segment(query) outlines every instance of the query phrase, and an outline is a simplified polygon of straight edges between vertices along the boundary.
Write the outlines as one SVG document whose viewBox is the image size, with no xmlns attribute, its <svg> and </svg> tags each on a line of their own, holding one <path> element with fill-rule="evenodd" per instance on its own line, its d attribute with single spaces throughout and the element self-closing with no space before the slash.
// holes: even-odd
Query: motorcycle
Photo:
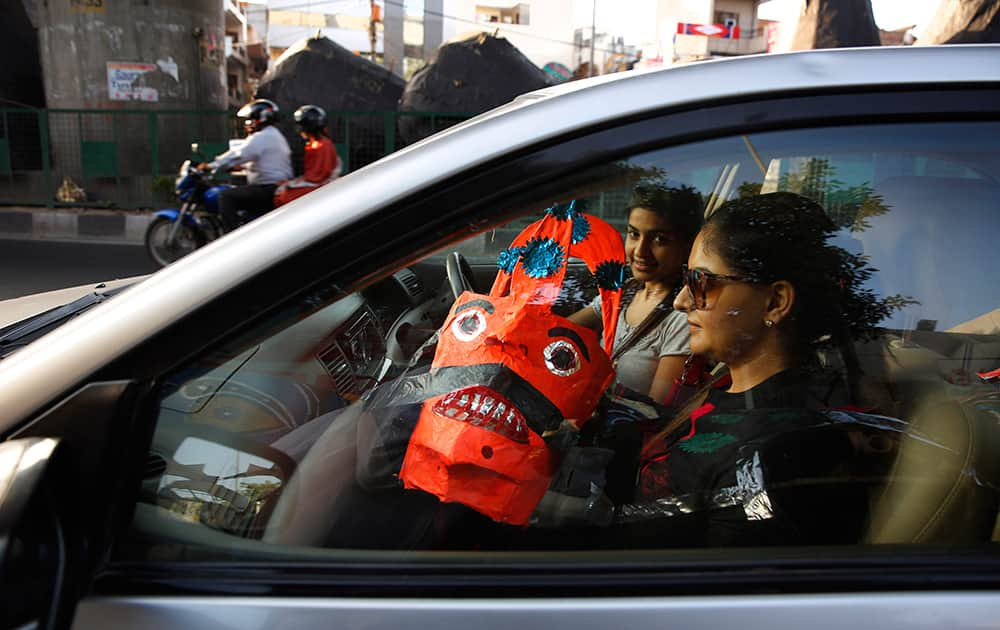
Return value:
<svg viewBox="0 0 1000 630">
<path fill-rule="evenodd" d="M 159 210 L 148 225 L 145 236 L 146 248 L 152 259 L 161 267 L 170 264 L 228 232 L 219 209 L 219 195 L 233 185 L 220 182 L 216 171 L 207 173 L 196 168 L 196 163 L 189 159 L 182 163 L 175 181 L 175 192 L 181 207 Z M 242 225 L 256 217 L 240 210 L 237 214 L 238 225 Z M 197 144 L 192 144 L 192 155 L 199 155 Z"/>
<path fill-rule="evenodd" d="M 197 169 L 191 160 L 184 160 L 175 181 L 175 193 L 181 207 L 159 210 L 148 225 L 145 236 L 146 248 L 152 259 L 161 266 L 166 266 L 222 235 L 225 231 L 219 210 L 219 194 L 230 186 L 226 184 L 215 184 L 214 174 L 206 174 Z"/>
</svg>

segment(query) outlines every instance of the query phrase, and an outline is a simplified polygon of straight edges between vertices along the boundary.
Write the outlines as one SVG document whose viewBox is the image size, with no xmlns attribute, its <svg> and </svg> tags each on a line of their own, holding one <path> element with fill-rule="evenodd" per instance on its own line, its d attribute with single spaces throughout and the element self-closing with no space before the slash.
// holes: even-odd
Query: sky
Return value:
<svg viewBox="0 0 1000 630">
<path fill-rule="evenodd" d="M 881 28 L 885 30 L 891 30 L 915 24 L 920 26 L 929 21 L 940 4 L 942 0 L 872 0 L 872 7 L 876 23 Z M 803 0 L 772 0 L 761 5 L 758 12 L 759 16 L 766 19 L 779 19 L 783 16 L 795 15 Z"/>
</svg>

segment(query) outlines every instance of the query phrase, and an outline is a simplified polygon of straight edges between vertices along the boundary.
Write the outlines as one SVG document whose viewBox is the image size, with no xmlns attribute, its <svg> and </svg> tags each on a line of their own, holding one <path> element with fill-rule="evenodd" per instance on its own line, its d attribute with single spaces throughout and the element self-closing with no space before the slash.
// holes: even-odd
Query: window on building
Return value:
<svg viewBox="0 0 1000 630">
<path fill-rule="evenodd" d="M 477 20 L 481 22 L 524 25 L 529 24 L 529 3 L 517 3 L 515 4 L 491 5 L 483 4 L 477 5 L 476 10 Z"/>
</svg>

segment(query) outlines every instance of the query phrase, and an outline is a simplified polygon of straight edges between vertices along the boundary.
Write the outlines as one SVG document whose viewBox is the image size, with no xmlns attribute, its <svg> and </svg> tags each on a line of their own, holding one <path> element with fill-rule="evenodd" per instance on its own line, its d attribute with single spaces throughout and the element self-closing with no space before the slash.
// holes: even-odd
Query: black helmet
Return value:
<svg viewBox="0 0 1000 630">
<path fill-rule="evenodd" d="M 265 99 L 257 99 L 245 105 L 237 112 L 237 117 L 246 119 L 243 125 L 254 133 L 267 126 L 277 122 L 279 111 L 277 104 L 272 101 Z"/>
<path fill-rule="evenodd" d="M 323 132 L 327 124 L 326 113 L 322 108 L 314 105 L 304 105 L 296 110 L 293 115 L 294 121 L 301 130 L 313 135 L 317 135 Z"/>
</svg>

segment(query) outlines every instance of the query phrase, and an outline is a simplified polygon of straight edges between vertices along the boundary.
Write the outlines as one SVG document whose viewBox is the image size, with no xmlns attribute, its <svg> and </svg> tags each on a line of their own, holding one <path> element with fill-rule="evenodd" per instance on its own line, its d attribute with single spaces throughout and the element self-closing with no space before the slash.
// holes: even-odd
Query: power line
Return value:
<svg viewBox="0 0 1000 630">
<path fill-rule="evenodd" d="M 497 29 L 501 29 L 505 26 L 501 23 L 483 23 L 476 20 L 471 20 L 442 12 L 432 11 L 425 10 L 425 15 L 429 15 L 455 21 L 456 22 L 476 25 L 482 28 L 495 24 Z M 525 37 L 573 47 L 575 48 L 579 47 L 577 43 L 530 33 L 517 33 L 517 35 Z M 283 5 L 275 9 L 280 10 L 308 8 L 317 3 L 315 2 L 308 2 L 297 4 Z M 405 3 L 393 0 L 382 0 L 384 4 L 389 4 L 393 6 L 405 8 Z M 620 52 L 612 48 L 595 48 L 599 51 L 612 54 Z M 596 33 L 592 32 L 590 37 L 595 38 Z M 365 0 L 355 0 L 362 3 Z M 331 0 L 326 0 L 327 4 Z"/>
</svg>

